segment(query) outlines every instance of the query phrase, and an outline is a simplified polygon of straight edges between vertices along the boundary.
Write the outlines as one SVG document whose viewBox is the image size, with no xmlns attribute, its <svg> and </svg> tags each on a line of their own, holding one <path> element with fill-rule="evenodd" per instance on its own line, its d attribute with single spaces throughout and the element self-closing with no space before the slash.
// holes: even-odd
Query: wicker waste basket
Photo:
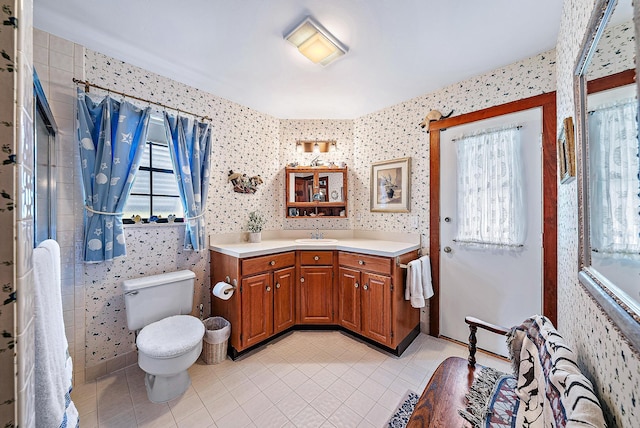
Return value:
<svg viewBox="0 0 640 428">
<path fill-rule="evenodd" d="M 208 317 L 203 322 L 206 330 L 203 339 L 203 346 L 201 356 L 202 360 L 207 364 L 217 364 L 225 360 L 227 355 L 227 349 L 231 326 L 228 320 L 221 317 Z"/>
</svg>

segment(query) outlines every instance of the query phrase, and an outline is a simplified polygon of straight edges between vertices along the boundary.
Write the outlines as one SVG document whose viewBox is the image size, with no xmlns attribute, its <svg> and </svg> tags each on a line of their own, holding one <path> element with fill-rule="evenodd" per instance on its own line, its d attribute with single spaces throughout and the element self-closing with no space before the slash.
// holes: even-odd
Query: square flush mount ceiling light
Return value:
<svg viewBox="0 0 640 428">
<path fill-rule="evenodd" d="M 299 52 L 315 63 L 319 63 L 325 66 L 346 53 L 349 49 L 345 46 L 323 27 L 310 17 L 308 17 L 289 33 L 285 35 L 285 39 L 298 48 Z"/>
</svg>

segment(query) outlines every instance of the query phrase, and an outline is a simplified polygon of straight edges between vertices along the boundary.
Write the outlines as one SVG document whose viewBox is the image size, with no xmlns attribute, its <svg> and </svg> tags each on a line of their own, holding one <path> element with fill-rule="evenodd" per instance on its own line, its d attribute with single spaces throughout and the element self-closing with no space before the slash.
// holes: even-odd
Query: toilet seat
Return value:
<svg viewBox="0 0 640 428">
<path fill-rule="evenodd" d="M 157 359 L 168 359 L 177 357 L 192 350 L 199 344 L 201 344 L 205 331 L 204 325 L 201 320 L 190 315 L 177 315 L 165 318 L 148 325 L 141 330 L 136 340 L 136 344 L 139 351 L 149 357 Z"/>
</svg>

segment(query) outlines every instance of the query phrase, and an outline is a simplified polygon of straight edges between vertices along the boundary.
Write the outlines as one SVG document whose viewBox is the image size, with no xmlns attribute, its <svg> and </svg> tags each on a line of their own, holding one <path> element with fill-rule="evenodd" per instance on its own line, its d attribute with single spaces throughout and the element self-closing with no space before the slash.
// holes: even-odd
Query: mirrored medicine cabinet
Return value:
<svg viewBox="0 0 640 428">
<path fill-rule="evenodd" d="M 342 217 L 347 218 L 347 168 L 315 167 L 289 167 L 285 169 L 286 187 L 286 218 L 292 218 Z"/>
</svg>

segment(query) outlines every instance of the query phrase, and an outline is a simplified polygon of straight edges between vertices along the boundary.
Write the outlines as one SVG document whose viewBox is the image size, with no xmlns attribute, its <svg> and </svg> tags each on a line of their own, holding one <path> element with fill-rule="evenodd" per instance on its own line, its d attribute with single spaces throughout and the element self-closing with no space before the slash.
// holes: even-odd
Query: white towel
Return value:
<svg viewBox="0 0 640 428">
<path fill-rule="evenodd" d="M 423 295 L 425 299 L 431 298 L 434 294 L 432 283 L 430 260 L 428 256 L 424 256 L 419 259 L 421 261 L 422 269 L 422 285 Z"/>
<path fill-rule="evenodd" d="M 34 278 L 35 373 L 36 427 L 75 427 L 78 423 L 77 411 L 69 396 L 72 384 L 72 368 L 71 359 L 68 353 L 68 344 L 65 334 L 62 306 L 60 274 L 60 250 L 56 241 L 46 240 L 33 250 Z"/>
<path fill-rule="evenodd" d="M 407 268 L 405 292 L 405 300 L 410 300 L 412 307 L 420 308 L 425 306 L 425 302 L 422 296 L 422 269 L 420 259 L 412 260 L 407 264 Z"/>
<path fill-rule="evenodd" d="M 425 299 L 428 299 L 433 296 L 434 292 L 433 292 L 431 275 L 430 260 L 428 256 L 424 256 L 408 263 L 407 268 L 405 295 L 405 300 L 410 300 L 413 308 L 421 308 L 425 306 Z"/>
</svg>

